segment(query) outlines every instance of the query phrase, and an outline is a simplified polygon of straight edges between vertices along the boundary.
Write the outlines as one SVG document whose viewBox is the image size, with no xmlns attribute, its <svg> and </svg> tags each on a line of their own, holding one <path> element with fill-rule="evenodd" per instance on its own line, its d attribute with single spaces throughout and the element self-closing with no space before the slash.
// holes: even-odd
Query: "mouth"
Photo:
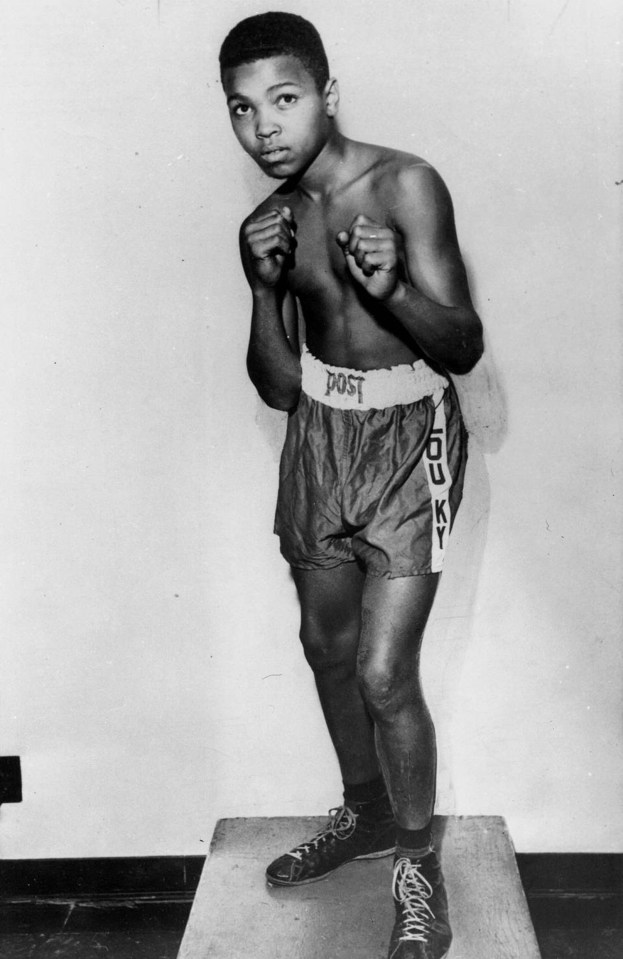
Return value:
<svg viewBox="0 0 623 959">
<path fill-rule="evenodd" d="M 277 163 L 285 160 L 289 152 L 287 148 L 277 147 L 278 148 L 273 148 L 262 151 L 260 155 L 263 162 L 270 163 Z"/>
</svg>

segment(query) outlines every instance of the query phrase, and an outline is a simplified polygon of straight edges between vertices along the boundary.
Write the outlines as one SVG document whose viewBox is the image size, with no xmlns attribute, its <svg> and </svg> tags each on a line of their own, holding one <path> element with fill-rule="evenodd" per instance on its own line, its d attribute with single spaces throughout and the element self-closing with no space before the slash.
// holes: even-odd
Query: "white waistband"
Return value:
<svg viewBox="0 0 623 959">
<path fill-rule="evenodd" d="M 302 390 L 309 396 L 319 402 L 337 409 L 381 409 L 392 406 L 413 403 L 446 388 L 449 384 L 446 378 L 436 372 L 423 360 L 390 368 L 365 371 L 339 367 L 324 363 L 316 358 L 304 346 L 301 358 L 302 376 Z"/>
</svg>

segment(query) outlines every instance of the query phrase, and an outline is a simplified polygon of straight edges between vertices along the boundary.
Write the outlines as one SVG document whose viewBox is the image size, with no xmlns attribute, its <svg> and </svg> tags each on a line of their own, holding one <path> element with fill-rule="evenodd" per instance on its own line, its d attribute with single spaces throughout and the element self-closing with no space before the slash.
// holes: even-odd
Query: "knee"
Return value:
<svg viewBox="0 0 623 959">
<path fill-rule="evenodd" d="M 300 638 L 306 660 L 315 674 L 321 674 L 326 672 L 339 670 L 354 674 L 356 669 L 356 658 L 352 650 L 354 644 L 348 630 L 330 631 L 319 627 L 315 622 L 303 622 L 300 633 Z"/>
<path fill-rule="evenodd" d="M 400 712 L 408 702 L 413 706 L 418 697 L 419 684 L 416 677 L 409 675 L 408 671 L 396 664 L 380 659 L 359 659 L 357 670 L 358 680 L 362 696 L 374 721 L 389 721 Z"/>
</svg>

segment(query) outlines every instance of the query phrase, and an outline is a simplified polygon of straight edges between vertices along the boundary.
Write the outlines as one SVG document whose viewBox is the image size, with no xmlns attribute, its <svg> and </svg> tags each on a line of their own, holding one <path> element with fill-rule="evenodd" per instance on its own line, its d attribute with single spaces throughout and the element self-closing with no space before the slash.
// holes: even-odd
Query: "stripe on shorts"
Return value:
<svg viewBox="0 0 623 959">
<path fill-rule="evenodd" d="M 431 572 L 441 572 L 451 524 L 451 513 L 449 495 L 452 482 L 447 460 L 447 438 L 444 391 L 439 390 L 434 393 L 435 413 L 434 424 L 423 457 L 431 500 L 432 539 L 431 544 Z"/>
</svg>

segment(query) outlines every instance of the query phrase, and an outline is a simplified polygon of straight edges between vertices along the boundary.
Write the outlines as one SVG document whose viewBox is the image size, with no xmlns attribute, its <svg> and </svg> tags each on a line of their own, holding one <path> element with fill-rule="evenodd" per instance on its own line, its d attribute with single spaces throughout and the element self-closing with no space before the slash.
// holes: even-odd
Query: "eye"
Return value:
<svg viewBox="0 0 623 959">
<path fill-rule="evenodd" d="M 233 116 L 239 117 L 243 117 L 247 115 L 250 111 L 250 107 L 246 104 L 238 103 L 231 108 L 231 112 Z"/>
<path fill-rule="evenodd" d="M 281 106 L 289 106 L 294 104 L 298 99 L 297 95 L 290 93 L 284 93 L 279 96 L 277 100 L 277 104 Z"/>
</svg>

